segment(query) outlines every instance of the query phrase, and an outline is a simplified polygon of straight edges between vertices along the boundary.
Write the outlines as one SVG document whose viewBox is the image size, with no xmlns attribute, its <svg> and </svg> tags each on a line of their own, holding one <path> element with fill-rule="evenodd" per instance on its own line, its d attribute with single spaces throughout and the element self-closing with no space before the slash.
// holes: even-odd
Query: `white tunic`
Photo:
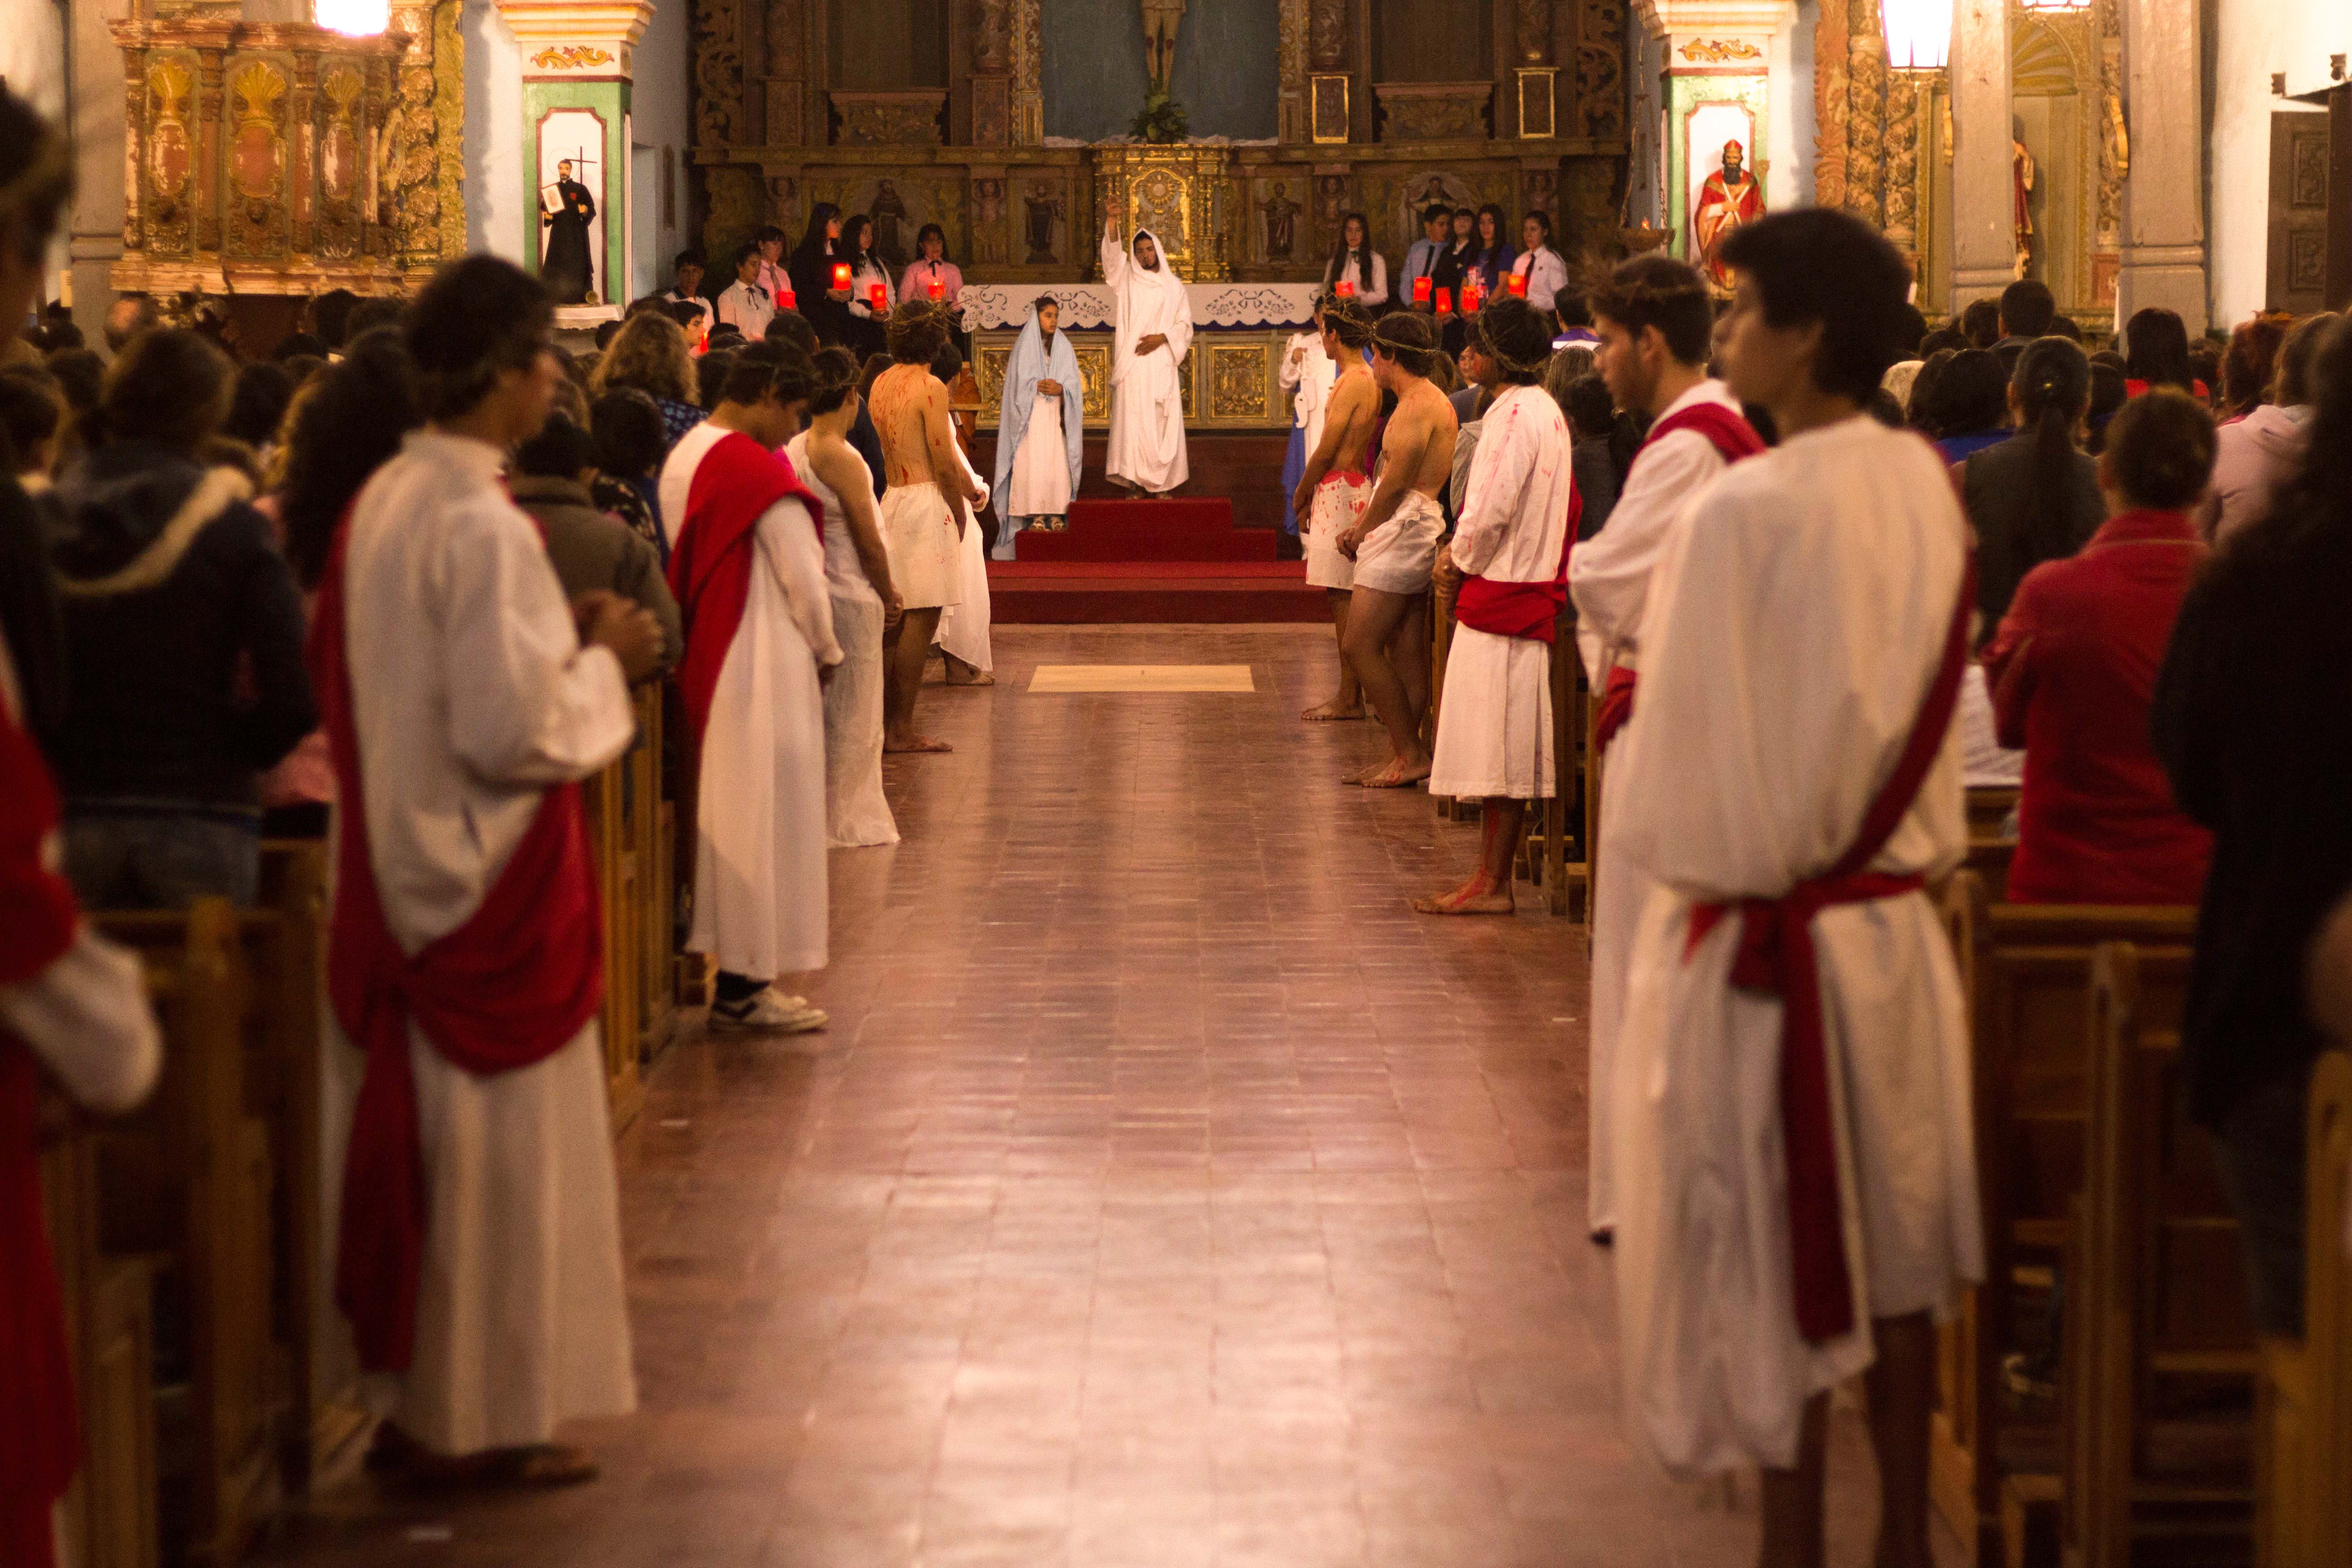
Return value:
<svg viewBox="0 0 2352 1568">
<path fill-rule="evenodd" d="M 1593 689 L 1600 692 L 1612 666 L 1637 667 L 1640 630 L 1654 567 L 1670 533 L 1690 501 L 1727 466 L 1713 442 L 1697 430 L 1681 428 L 1643 447 L 1604 529 L 1577 545 L 1570 559 L 1570 591 L 1578 611 L 1577 641 Z M 1614 1199 L 1611 1168 L 1612 1075 L 1633 931 L 1651 885 L 1609 830 L 1615 812 L 1622 808 L 1622 770 L 1603 767 L 1591 953 L 1589 1047 L 1589 1226 L 1596 1231 L 1614 1226 Z M 1739 405 L 1719 381 L 1704 380 L 1667 405 L 1660 420 L 1705 403 L 1739 412 Z"/>
<path fill-rule="evenodd" d="M 535 527 L 499 489 L 502 454 L 474 439 L 419 431 L 364 487 L 352 520 L 345 577 L 347 647 L 372 863 L 392 935 L 411 954 L 472 916 L 530 825 L 547 786 L 593 773 L 626 750 L 635 724 L 620 666 L 607 650 L 580 647 L 570 610 Z M 369 1403 L 433 1450 L 452 1454 L 548 1441 L 563 1420 L 633 1410 L 635 1394 L 600 1028 L 592 1021 L 568 1044 L 534 1066 L 481 1078 L 449 1064 L 412 1025 L 411 1058 L 430 1202 L 413 1366 L 404 1375 L 369 1378 Z M 364 1060 L 324 1006 L 327 1040 L 321 1084 L 323 1209 L 331 1268 L 344 1163 Z"/>
<path fill-rule="evenodd" d="M 835 637 L 845 657 L 823 691 L 826 769 L 825 800 L 828 847 L 837 848 L 895 844 L 900 840 L 884 790 L 882 775 L 884 605 L 859 561 L 841 498 L 819 477 L 807 457 L 809 436 L 805 430 L 789 444 L 785 453 L 803 482 L 824 506 L 824 572 Z M 858 472 L 870 488 L 870 471 L 852 448 Z"/>
<path fill-rule="evenodd" d="M 1107 237 L 1100 247 L 1105 280 L 1116 301 L 1111 410 L 1106 467 L 1108 477 L 1125 479 L 1156 494 L 1181 486 L 1189 475 L 1181 401 L 1181 366 L 1193 332 L 1187 289 L 1161 257 L 1158 269 L 1147 270 L 1133 262 L 1130 250 Z M 1151 334 L 1164 335 L 1168 342 L 1146 354 L 1136 354 L 1134 343 Z"/>
<path fill-rule="evenodd" d="M 693 910 L 689 950 L 712 955 L 723 971 L 762 981 L 824 967 L 827 952 L 825 738 L 817 667 L 840 663 L 818 524 L 796 498 L 770 506 L 756 524 L 754 563 L 744 613 L 717 679 L 700 755 Z M 661 473 L 665 516 L 684 517 L 695 469 L 726 432 L 705 423 L 682 436 Z"/>
<path fill-rule="evenodd" d="M 1780 895 L 1844 854 L 1908 736 L 1941 654 L 1963 575 L 1967 528 L 1939 457 L 1923 440 L 1860 416 L 1797 437 L 1721 476 L 1675 531 L 1651 589 L 1637 716 L 1614 763 L 1626 787 L 1610 832 L 1658 886 L 1640 914 L 1617 1067 L 1618 1316 L 1630 1425 L 1669 1466 L 1695 1471 L 1792 1462 L 1803 1401 L 1872 1362 L 1871 1318 L 1948 1308 L 1981 1269 L 1965 1013 L 1948 943 L 1924 893 L 1828 908 L 1814 921 L 1856 1331 L 1839 1341 L 1808 1346 L 1795 1327 L 1777 1073 L 1781 1003 L 1728 986 L 1740 921 L 1726 919 L 1685 959 L 1694 902 Z M 1956 733 L 1874 870 L 1936 876 L 1959 862 L 1967 846 Z"/>
<path fill-rule="evenodd" d="M 959 598 L 942 610 L 933 638 L 933 646 L 982 671 L 992 671 L 991 638 L 991 605 L 985 547 L 978 520 L 969 500 L 954 501 L 966 524 L 958 545 Z M 971 486 L 980 489 L 984 485 L 958 441 L 956 454 Z"/>
<path fill-rule="evenodd" d="M 1036 395 L 1011 468 L 1006 521 L 1033 516 L 1063 516 L 1068 512 L 1071 495 L 1066 438 L 1062 414 L 1064 398 L 1041 392 Z"/>
<path fill-rule="evenodd" d="M 1549 799 L 1556 792 L 1549 673 L 1550 646 L 1538 639 L 1498 637 L 1463 624 L 1457 627 L 1450 647 L 1429 790 L 1434 795 L 1468 799 Z M 1538 386 L 1504 386 L 1487 410 L 1451 551 L 1461 571 L 1501 582 L 1555 582 L 1565 546 L 1573 494 L 1569 429 L 1557 404 Z"/>
</svg>

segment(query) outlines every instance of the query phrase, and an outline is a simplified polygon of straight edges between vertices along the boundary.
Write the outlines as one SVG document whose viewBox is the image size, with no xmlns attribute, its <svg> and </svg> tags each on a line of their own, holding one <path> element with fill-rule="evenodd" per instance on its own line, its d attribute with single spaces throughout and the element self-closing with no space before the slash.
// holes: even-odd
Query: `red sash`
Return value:
<svg viewBox="0 0 2352 1568">
<path fill-rule="evenodd" d="M 1727 467 L 1766 450 L 1764 441 L 1741 414 L 1722 405 L 1709 402 L 1692 405 L 1657 422 L 1647 434 L 1628 470 L 1638 466 L 1642 455 L 1663 437 L 1682 430 L 1695 430 L 1711 442 Z M 1618 665 L 1611 670 L 1596 718 L 1595 751 L 1601 753 L 1633 715 L 1638 674 L 1633 669 Z"/>
<path fill-rule="evenodd" d="M 677 672 L 698 756 L 717 682 L 747 605 L 755 556 L 756 524 L 771 505 L 788 498 L 801 500 L 822 538 L 824 504 L 799 482 L 790 462 L 747 436 L 730 431 L 709 447 L 692 474 L 686 510 L 668 566 L 668 581 L 685 624 L 688 643 Z"/>
<path fill-rule="evenodd" d="M 363 1368 L 404 1372 L 411 1362 L 429 1203 L 406 1028 L 412 1018 L 443 1059 L 482 1077 L 530 1066 L 553 1055 L 599 1013 L 604 991 L 602 914 L 578 788 L 569 783 L 545 790 L 532 823 L 473 915 L 411 957 L 402 951 L 385 919 L 372 863 L 345 643 L 344 570 L 351 520 L 345 515 L 322 580 L 310 641 L 310 662 L 338 785 L 335 894 L 330 931 L 327 989 L 338 1023 L 367 1057 L 344 1173 L 335 1279 L 337 1303 L 350 1320 Z"/>
<path fill-rule="evenodd" d="M 1973 557 L 1965 571 L 1941 658 L 1895 767 L 1872 800 L 1854 841 L 1832 867 L 1778 898 L 1697 905 L 1693 911 L 1685 948 L 1685 960 L 1722 918 L 1736 911 L 1742 922 L 1730 979 L 1735 987 L 1780 996 L 1783 1000 L 1779 1087 L 1785 1155 L 1796 1321 L 1803 1338 L 1816 1343 L 1843 1336 L 1854 1327 L 1850 1269 L 1844 1251 L 1832 1104 L 1812 921 L 1824 908 L 1896 897 L 1923 888 L 1922 877 L 1866 871 L 1907 814 L 1949 731 L 1967 656 L 1969 616 L 1977 600 Z"/>
<path fill-rule="evenodd" d="M 0 1562 L 45 1568 L 52 1562 L 51 1510 L 79 1466 L 81 1445 L 64 1319 L 40 1189 L 37 1117 L 39 1070 L 33 1054 L 14 1036 L 0 1030 L 0 1258 L 7 1259 L 5 1284 L 0 1286 Z M 58 798 L 44 759 L 5 701 L 0 700 L 0 800 L 10 804 L 0 815 L 0 985 L 31 982 L 56 963 L 72 943 L 80 915 L 69 886 L 44 860 L 44 847 L 58 826 Z"/>
<path fill-rule="evenodd" d="M 1456 622 L 1493 635 L 1538 640 L 1549 644 L 1555 640 L 1557 621 L 1567 603 L 1568 563 L 1580 521 L 1583 499 L 1572 487 L 1559 564 L 1554 577 L 1549 581 L 1516 582 L 1492 580 L 1474 574 L 1465 575 L 1457 593 Z"/>
</svg>

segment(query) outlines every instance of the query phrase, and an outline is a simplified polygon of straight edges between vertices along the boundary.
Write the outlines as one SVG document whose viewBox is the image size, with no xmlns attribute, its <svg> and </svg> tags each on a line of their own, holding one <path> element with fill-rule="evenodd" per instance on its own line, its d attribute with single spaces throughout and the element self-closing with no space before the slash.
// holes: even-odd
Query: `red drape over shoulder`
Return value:
<svg viewBox="0 0 2352 1568">
<path fill-rule="evenodd" d="M 823 504 L 800 483 L 791 463 L 741 433 L 729 433 L 712 445 L 695 469 L 668 569 L 668 580 L 685 623 L 688 643 L 677 672 L 698 755 L 718 679 L 747 605 L 756 554 L 756 525 L 770 507 L 785 499 L 799 499 L 822 533 Z"/>
</svg>

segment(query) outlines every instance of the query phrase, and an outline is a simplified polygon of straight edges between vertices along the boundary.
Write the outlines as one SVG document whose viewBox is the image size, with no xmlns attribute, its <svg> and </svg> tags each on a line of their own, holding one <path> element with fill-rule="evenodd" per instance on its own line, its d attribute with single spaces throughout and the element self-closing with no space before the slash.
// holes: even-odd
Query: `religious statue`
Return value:
<svg viewBox="0 0 2352 1568">
<path fill-rule="evenodd" d="M 541 224 L 548 231 L 540 270 L 542 281 L 553 301 L 562 306 L 593 301 L 593 263 L 588 238 L 589 224 L 596 217 L 596 203 L 587 188 L 572 178 L 573 162 L 565 158 L 558 162 L 556 183 L 541 188 L 540 197 Z"/>
<path fill-rule="evenodd" d="M 1163 97 L 1167 94 L 1174 60 L 1177 36 L 1186 0 L 1140 0 L 1145 37 L 1147 74 L 1153 97 Z"/>
<path fill-rule="evenodd" d="M 2021 140 L 2013 139 L 2012 170 L 2015 275 L 2020 280 L 2027 277 L 2032 257 L 2034 229 L 2029 208 L 2029 196 L 2034 186 L 2036 169 L 2034 160 Z"/>
<path fill-rule="evenodd" d="M 1303 209 L 1301 205 L 1287 198 L 1286 182 L 1276 181 L 1271 194 L 1261 205 L 1265 225 L 1265 258 L 1270 260 L 1289 260 L 1294 253 L 1296 216 Z"/>
<path fill-rule="evenodd" d="M 1065 205 L 1051 183 L 1044 181 L 1032 183 L 1024 199 L 1026 237 L 1029 251 L 1027 264 L 1053 263 L 1058 259 L 1054 253 L 1054 228 L 1065 213 Z"/>
<path fill-rule="evenodd" d="M 984 262 L 1002 262 L 1003 244 L 1000 225 L 1003 215 L 1003 182 L 997 178 L 983 178 L 973 181 L 972 194 L 975 214 L 973 242 L 973 259 Z"/>
<path fill-rule="evenodd" d="M 894 270 L 902 268 L 909 258 L 900 242 L 899 230 L 900 221 L 908 216 L 908 210 L 889 178 L 878 180 L 877 193 L 866 214 L 874 223 L 873 249 Z"/>
<path fill-rule="evenodd" d="M 1706 176 L 1691 218 L 1695 248 L 1701 269 L 1714 289 L 1727 295 L 1733 287 L 1730 274 L 1717 256 L 1721 240 L 1737 227 L 1758 220 L 1766 211 L 1756 178 L 1744 170 L 1744 149 L 1735 138 L 1723 146 L 1721 170 Z"/>
</svg>

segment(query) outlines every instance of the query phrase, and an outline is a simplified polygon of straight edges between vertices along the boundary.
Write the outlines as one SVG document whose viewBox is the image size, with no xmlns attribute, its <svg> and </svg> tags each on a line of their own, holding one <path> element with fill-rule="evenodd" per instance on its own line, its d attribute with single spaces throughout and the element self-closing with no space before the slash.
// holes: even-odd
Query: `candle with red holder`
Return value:
<svg viewBox="0 0 2352 1568">
<path fill-rule="evenodd" d="M 1427 275 L 1414 279 L 1412 285 L 1412 302 L 1416 305 L 1430 304 L 1432 292 L 1432 280 Z"/>
</svg>

